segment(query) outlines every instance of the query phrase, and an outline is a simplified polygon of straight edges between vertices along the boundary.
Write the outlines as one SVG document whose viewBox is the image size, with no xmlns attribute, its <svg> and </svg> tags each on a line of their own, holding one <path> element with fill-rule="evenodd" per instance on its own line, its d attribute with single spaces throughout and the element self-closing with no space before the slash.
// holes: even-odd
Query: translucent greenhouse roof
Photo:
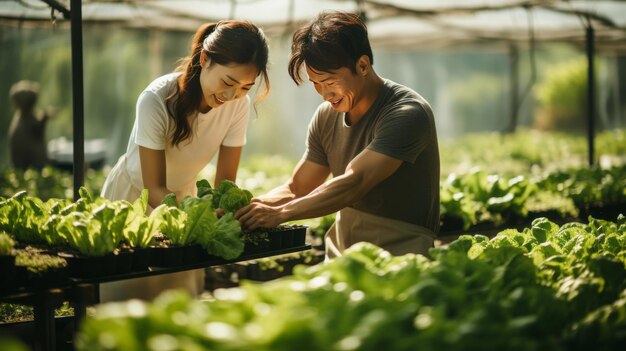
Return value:
<svg viewBox="0 0 626 351">
<path fill-rule="evenodd" d="M 371 40 L 381 44 L 400 47 L 407 45 L 432 46 L 449 46 L 465 42 L 490 41 L 525 41 L 529 39 L 582 42 L 585 38 L 585 28 L 590 22 L 595 31 L 598 48 L 626 48 L 626 1 L 527 0 L 308 0 L 110 0 L 106 1 L 82 1 L 82 12 L 83 24 L 108 24 L 129 27 L 158 28 L 170 30 L 194 30 L 202 22 L 231 18 L 248 19 L 261 26 L 270 34 L 290 33 L 294 27 L 313 18 L 322 10 L 339 10 L 362 13 L 367 19 Z M 0 0 L 0 25 L 50 25 L 53 14 L 57 25 L 66 25 L 70 22 L 59 10 L 51 12 L 51 7 L 70 9 L 70 0 Z"/>
<path fill-rule="evenodd" d="M 593 50 L 626 51 L 626 0 L 596 1 L 566 0 L 169 0 L 0 0 L 0 36 L 5 26 L 26 27 L 41 26 L 45 28 L 68 27 L 72 21 L 72 88 L 74 132 L 73 154 L 74 164 L 74 193 L 76 198 L 84 179 L 84 131 L 82 51 L 82 25 L 193 31 L 202 23 L 234 18 L 250 20 L 261 27 L 270 35 L 290 35 L 294 29 L 324 10 L 339 10 L 359 13 L 367 22 L 370 39 L 375 45 L 409 50 L 454 48 L 461 44 L 487 42 L 491 45 L 512 43 L 532 45 L 535 40 L 565 42 L 586 46 L 589 67 L 593 67 Z M 588 131 L 590 165 L 594 159 L 593 143 L 594 133 L 592 127 Z M 594 113 L 591 107 L 588 116 L 589 125 L 593 126 Z M 594 91 L 591 84 L 589 101 L 593 102 Z M 592 81 L 594 69 L 587 71 Z M 72 13 L 71 4 L 75 4 L 76 8 Z"/>
</svg>

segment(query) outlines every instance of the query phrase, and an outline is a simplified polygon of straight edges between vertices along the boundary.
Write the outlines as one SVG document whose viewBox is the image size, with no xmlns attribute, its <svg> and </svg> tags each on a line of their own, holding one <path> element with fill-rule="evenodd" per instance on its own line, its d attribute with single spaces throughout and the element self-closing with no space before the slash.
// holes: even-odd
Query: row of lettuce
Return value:
<svg viewBox="0 0 626 351">
<path fill-rule="evenodd" d="M 244 283 L 238 288 L 216 290 L 212 299 L 200 302 L 178 291 L 166 292 L 153 303 L 135 301 L 102 305 L 81 325 L 76 344 L 78 350 L 273 350 L 493 350 L 618 350 L 626 341 L 626 218 L 621 216 L 614 222 L 589 218 L 589 224 L 572 222 L 560 226 L 544 218 L 535 219 L 531 226 L 522 230 L 506 229 L 490 239 L 482 235 L 463 235 L 447 246 L 431 249 L 429 258 L 419 255 L 393 256 L 372 244 L 360 243 L 329 263 L 312 266 L 297 266 L 294 275 L 262 284 Z"/>
<path fill-rule="evenodd" d="M 174 194 L 167 195 L 162 204 L 146 216 L 148 205 L 148 192 L 144 189 L 140 198 L 133 202 L 121 200 L 113 201 L 92 195 L 84 188 L 80 188 L 80 198 L 76 201 L 55 198 L 44 201 L 37 197 L 28 196 L 24 190 L 9 198 L 0 198 L 0 232 L 4 232 L 22 245 L 44 245 L 54 250 L 74 252 L 84 256 L 101 256 L 112 253 L 122 247 L 133 249 L 143 248 L 165 242 L 156 240 L 157 235 L 166 240 L 168 245 L 179 246 L 199 244 L 210 254 L 228 259 L 236 258 L 243 252 L 244 246 L 240 224 L 234 217 L 234 212 L 249 202 L 252 196 L 250 192 L 229 181 L 222 181 L 216 189 L 212 189 L 206 180 L 197 181 L 198 189 L 197 197 L 186 197 L 178 203 Z M 217 207 L 224 209 L 224 215 L 218 218 L 216 214 Z"/>
<path fill-rule="evenodd" d="M 462 174 L 451 174 L 441 183 L 440 194 L 441 233 L 469 230 L 474 231 L 477 226 L 486 224 L 490 226 L 506 226 L 528 221 L 528 217 L 534 218 L 548 215 L 555 220 L 570 220 L 578 218 L 584 218 L 591 209 L 602 209 L 611 206 L 615 207 L 618 213 L 626 210 L 626 164 L 605 169 L 599 167 L 573 169 L 548 173 L 530 177 L 522 176 L 508 177 L 494 174 L 478 169 Z M 315 236 L 323 236 L 334 220 L 334 214 L 320 219 L 312 231 Z"/>
<path fill-rule="evenodd" d="M 552 211 L 561 218 L 577 218 L 581 213 L 590 208 L 611 205 L 626 205 L 626 164 L 605 169 L 599 167 L 570 169 L 529 177 L 522 176 L 508 177 L 491 174 L 481 170 L 476 170 L 461 175 L 450 174 L 441 186 L 441 210 L 442 222 L 445 227 L 446 219 L 461 220 L 463 230 L 482 222 L 490 222 L 498 225 L 506 222 L 513 218 L 524 218 L 530 213 L 544 213 Z"/>
<path fill-rule="evenodd" d="M 563 218 L 576 218 L 582 213 L 585 217 L 585 210 L 591 207 L 599 207 L 615 204 L 622 205 L 626 204 L 626 164 L 606 168 L 574 168 L 527 176 L 508 176 L 492 174 L 480 169 L 475 169 L 462 174 L 452 173 L 441 183 L 441 217 L 443 230 L 467 229 L 481 223 L 505 224 L 512 219 L 526 217 L 530 213 L 552 213 Z M 4 193 L 15 190 L 27 190 L 29 195 L 47 199 L 40 193 L 64 183 L 63 192 L 71 188 L 71 183 L 67 184 L 66 174 L 58 173 L 50 169 L 44 169 L 41 173 L 42 184 L 37 185 L 37 173 L 31 170 L 20 174 L 14 170 L 5 173 L 2 181 L 5 185 Z M 95 184 L 101 177 L 87 178 L 86 188 L 91 191 L 99 189 L 99 184 Z M 252 189 L 256 188 L 253 181 L 245 180 L 241 181 Z M 4 197 L 10 197 L 15 193 L 9 193 Z"/>
<path fill-rule="evenodd" d="M 537 170 L 544 172 L 574 168 L 587 167 L 588 163 L 588 142 L 586 134 L 580 134 L 554 131 L 549 132 L 523 128 L 518 128 L 515 133 L 504 133 L 492 132 L 470 133 L 449 138 L 441 138 L 439 143 L 441 159 L 441 171 L 444 176 L 453 173 L 465 173 L 473 167 L 478 166 L 490 173 L 497 173 L 509 176 L 530 174 Z M 594 138 L 595 162 L 606 167 L 624 163 L 626 152 L 626 128 L 621 128 L 599 131 Z"/>
</svg>

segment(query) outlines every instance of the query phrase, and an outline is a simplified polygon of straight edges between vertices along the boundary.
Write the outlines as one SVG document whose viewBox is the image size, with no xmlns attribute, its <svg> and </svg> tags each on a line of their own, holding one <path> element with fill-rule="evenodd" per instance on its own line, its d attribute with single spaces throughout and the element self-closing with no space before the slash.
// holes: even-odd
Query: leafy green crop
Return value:
<svg viewBox="0 0 626 351">
<path fill-rule="evenodd" d="M 248 191 L 237 188 L 231 188 L 222 195 L 219 202 L 219 208 L 223 209 L 227 212 L 233 213 L 248 204 L 252 198 L 252 194 Z"/>
<path fill-rule="evenodd" d="M 519 176 L 508 179 L 495 175 L 488 175 L 485 171 L 477 171 L 461 176 L 450 174 L 441 189 L 441 215 L 445 218 L 455 217 L 462 220 L 464 229 L 468 228 L 472 225 L 488 219 L 497 224 L 504 222 L 508 218 L 514 216 L 522 217 L 527 215 L 528 211 L 526 204 L 527 199 L 537 191 L 536 187 L 525 177 Z"/>
<path fill-rule="evenodd" d="M 0 256 L 8 256 L 13 255 L 13 251 L 15 243 L 14 241 L 6 232 L 0 231 Z"/>
<path fill-rule="evenodd" d="M 145 217 L 148 205 L 148 190 L 144 189 L 141 194 L 140 198 L 137 199 L 131 204 L 125 201 L 116 202 L 117 204 L 116 218 L 117 222 L 115 224 L 123 223 L 122 229 L 116 226 L 116 230 L 121 229 L 123 239 L 127 241 L 130 246 L 134 248 L 146 248 L 151 244 L 158 229 L 162 222 L 162 218 L 157 214 L 152 213 L 149 217 Z"/>
<path fill-rule="evenodd" d="M 233 182 L 223 180 L 217 190 L 212 191 L 207 180 L 197 181 L 198 193 L 199 197 L 192 197 L 188 196 L 181 200 L 177 207 L 163 204 L 156 208 L 151 215 L 162 218 L 159 230 L 167 236 L 173 245 L 186 245 L 196 243 L 200 244 L 208 253 L 228 259 L 237 258 L 243 251 L 244 243 L 240 237 L 241 229 L 239 222 L 234 219 L 232 212 L 227 210 L 226 214 L 218 219 L 216 214 L 215 199 L 220 198 L 225 202 L 228 209 L 241 203 L 241 194 L 245 194 L 244 190 L 239 189 Z"/>
<path fill-rule="evenodd" d="M 234 259 L 242 254 L 244 247 L 244 241 L 240 238 L 241 230 L 240 222 L 233 218 L 233 213 L 227 213 L 217 220 L 213 225 L 209 227 L 209 230 L 202 235 L 198 237 L 198 241 L 209 253 L 228 259 Z"/>
<path fill-rule="evenodd" d="M 155 343 L 173 345 L 174 349 L 246 350 L 370 350 L 567 350 L 618 349 L 626 334 L 626 220 L 622 215 L 616 222 L 602 221 L 590 218 L 588 224 L 572 223 L 560 226 L 544 218 L 535 220 L 530 228 L 505 230 L 490 238 L 480 235 L 465 235 L 448 245 L 430 250 L 432 259 L 419 255 L 394 256 L 370 243 L 358 243 L 330 262 L 310 267 L 297 266 L 293 276 L 261 284 L 245 283 L 239 288 L 216 290 L 211 300 L 203 301 L 195 300 L 180 292 L 171 292 L 161 296 L 152 304 L 134 301 L 123 304 L 98 306 L 94 317 L 88 318 L 76 340 L 77 349 L 141 350 L 150 348 Z"/>
<path fill-rule="evenodd" d="M 251 192 L 245 189 L 240 188 L 233 182 L 229 180 L 222 180 L 216 189 L 212 193 L 212 204 L 214 208 L 221 208 L 226 212 L 235 212 L 242 207 L 249 203 L 253 196 Z M 200 194 L 200 187 L 199 192 Z"/>
<path fill-rule="evenodd" d="M 108 253 L 112 253 L 117 245 L 116 236 L 105 228 L 103 228 L 102 223 L 91 219 L 89 215 L 83 212 L 73 212 L 63 218 L 57 226 L 57 230 L 66 240 L 71 248 L 86 256 L 102 256 Z"/>
<path fill-rule="evenodd" d="M 45 243 L 40 231 L 43 226 L 47 218 L 43 202 L 37 198 L 27 196 L 24 190 L 7 199 L 0 199 L 0 229 L 10 234 L 20 242 L 28 244 L 38 244 Z"/>
<path fill-rule="evenodd" d="M 208 180 L 204 179 L 203 179 L 196 181 L 197 192 L 197 196 L 198 198 L 202 198 L 206 196 L 207 195 L 211 195 L 213 194 L 213 190 Z"/>
</svg>

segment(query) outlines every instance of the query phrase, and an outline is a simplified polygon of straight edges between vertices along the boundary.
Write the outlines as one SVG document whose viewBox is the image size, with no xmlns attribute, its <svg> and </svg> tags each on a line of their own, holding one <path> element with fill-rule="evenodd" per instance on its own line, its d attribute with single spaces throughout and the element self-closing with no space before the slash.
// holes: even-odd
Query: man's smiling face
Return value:
<svg viewBox="0 0 626 351">
<path fill-rule="evenodd" d="M 322 96 L 323 100 L 330 102 L 333 109 L 339 112 L 348 113 L 357 107 L 360 101 L 364 81 L 362 77 L 354 73 L 348 68 L 344 67 L 326 72 L 316 71 L 307 65 L 306 69 L 309 79 L 313 84 L 317 92 Z"/>
</svg>

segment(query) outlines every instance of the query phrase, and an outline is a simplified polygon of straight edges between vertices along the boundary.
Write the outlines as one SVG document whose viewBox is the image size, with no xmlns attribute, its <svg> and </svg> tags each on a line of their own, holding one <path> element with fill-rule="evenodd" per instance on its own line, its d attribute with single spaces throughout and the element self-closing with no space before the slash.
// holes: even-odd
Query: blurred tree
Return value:
<svg viewBox="0 0 626 351">
<path fill-rule="evenodd" d="M 456 81 L 450 85 L 453 110 L 453 118 L 458 128 L 465 132 L 476 132 L 488 130 L 502 130 L 507 123 L 506 117 L 507 95 L 507 81 L 497 74 L 483 73 L 476 73 L 463 80 Z"/>
<path fill-rule="evenodd" d="M 552 65 L 546 72 L 546 79 L 538 85 L 535 91 L 535 95 L 539 103 L 533 126 L 541 130 L 584 131 L 586 127 L 586 108 L 587 98 L 586 94 L 587 82 L 587 60 L 583 57 Z M 600 64 L 596 63 L 596 73 Z"/>
</svg>

